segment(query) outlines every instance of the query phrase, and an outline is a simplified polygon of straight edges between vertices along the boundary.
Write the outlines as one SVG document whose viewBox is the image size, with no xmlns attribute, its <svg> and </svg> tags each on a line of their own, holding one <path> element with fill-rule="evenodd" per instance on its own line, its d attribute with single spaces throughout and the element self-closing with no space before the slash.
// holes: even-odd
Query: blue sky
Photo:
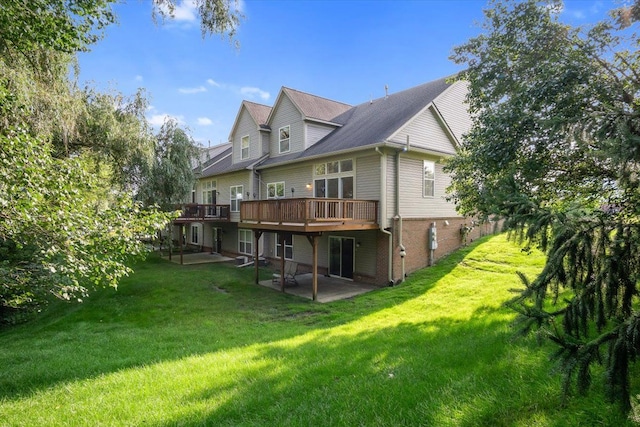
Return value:
<svg viewBox="0 0 640 427">
<path fill-rule="evenodd" d="M 202 39 L 198 20 L 188 0 L 181 4 L 175 20 L 155 25 L 151 17 L 151 0 L 129 0 L 114 7 L 119 23 L 108 28 L 103 39 L 93 46 L 91 52 L 79 54 L 80 81 L 105 90 L 113 89 L 128 95 L 144 87 L 152 102 L 147 117 L 157 128 L 167 115 L 174 117 L 189 130 L 196 141 L 205 146 L 226 142 L 242 99 L 272 105 L 281 87 L 285 86 L 353 105 L 383 96 L 385 84 L 392 93 L 459 71 L 460 67 L 449 60 L 451 49 L 480 33 L 477 23 L 483 20 L 484 0 L 346 1 L 243 0 L 240 5 L 245 17 L 236 36 L 241 48 L 236 49 L 225 39 L 213 36 Z M 605 12 L 618 4 L 616 0 L 568 0 L 561 17 L 572 24 L 586 24 L 600 19 Z"/>
</svg>

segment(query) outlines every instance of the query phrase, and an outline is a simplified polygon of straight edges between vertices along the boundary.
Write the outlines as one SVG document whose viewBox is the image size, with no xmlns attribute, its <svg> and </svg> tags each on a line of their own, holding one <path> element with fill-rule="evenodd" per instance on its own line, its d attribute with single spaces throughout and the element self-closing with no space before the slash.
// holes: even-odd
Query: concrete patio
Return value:
<svg viewBox="0 0 640 427">
<path fill-rule="evenodd" d="M 232 258 L 226 257 L 219 254 L 206 252 L 199 252 L 195 253 L 184 253 L 182 256 L 183 260 L 182 265 L 186 265 L 201 264 L 210 263 L 227 262 L 236 261 Z M 171 258 L 171 262 L 175 263 L 180 264 L 180 253 L 173 253 Z M 169 256 L 162 256 L 163 259 L 169 260 Z"/>
<path fill-rule="evenodd" d="M 346 299 L 380 288 L 378 286 L 365 283 L 355 282 L 343 279 L 318 275 L 318 288 L 317 301 L 323 303 Z M 289 284 L 285 286 L 285 293 L 290 294 L 309 299 L 312 299 L 312 274 L 309 273 L 295 275 L 298 285 L 291 285 Z M 281 286 L 280 282 L 274 283 L 272 279 L 258 282 L 263 286 L 268 287 L 277 291 L 281 291 Z"/>
</svg>

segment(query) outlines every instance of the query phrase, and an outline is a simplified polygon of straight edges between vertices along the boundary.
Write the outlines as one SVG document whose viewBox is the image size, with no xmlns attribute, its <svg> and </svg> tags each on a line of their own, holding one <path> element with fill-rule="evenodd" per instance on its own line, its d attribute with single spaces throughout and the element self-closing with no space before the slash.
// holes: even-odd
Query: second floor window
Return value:
<svg viewBox="0 0 640 427">
<path fill-rule="evenodd" d="M 283 198 L 285 195 L 285 183 L 283 182 L 278 182 L 274 183 L 271 183 L 267 184 L 267 197 L 268 199 L 279 198 Z"/>
<path fill-rule="evenodd" d="M 281 127 L 279 130 L 279 153 L 285 153 L 290 151 L 290 126 L 284 126 L 286 127 Z"/>
<path fill-rule="evenodd" d="M 241 158 L 242 160 L 250 158 L 249 157 L 249 153 L 250 139 L 249 135 L 242 137 L 241 142 Z"/>
<path fill-rule="evenodd" d="M 203 183 L 202 194 L 202 204 L 216 204 L 216 180 L 213 181 L 207 181 Z"/>
<path fill-rule="evenodd" d="M 423 163 L 424 172 L 423 193 L 423 197 L 434 197 L 435 193 L 435 162 L 425 160 Z"/>
<path fill-rule="evenodd" d="M 244 186 L 240 185 L 238 186 L 234 186 L 230 187 L 230 198 L 231 212 L 238 212 L 239 210 L 239 206 L 241 199 L 242 201 L 243 193 L 243 187 Z"/>
<path fill-rule="evenodd" d="M 353 159 L 346 159 L 345 160 L 322 163 L 315 165 L 314 172 L 316 177 L 314 181 L 314 197 L 339 198 L 350 199 L 354 198 Z"/>
</svg>

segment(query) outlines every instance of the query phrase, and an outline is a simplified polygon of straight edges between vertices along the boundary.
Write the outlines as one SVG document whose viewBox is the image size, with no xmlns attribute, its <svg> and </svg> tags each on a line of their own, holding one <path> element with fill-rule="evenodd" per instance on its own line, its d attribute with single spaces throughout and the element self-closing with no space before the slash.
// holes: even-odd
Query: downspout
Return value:
<svg viewBox="0 0 640 427">
<path fill-rule="evenodd" d="M 397 151 L 396 158 L 396 166 L 395 199 L 396 214 L 395 217 L 398 221 L 398 245 L 400 250 L 401 264 L 401 276 L 400 281 L 403 282 L 406 275 L 405 270 L 405 263 L 406 249 L 403 244 L 403 221 L 400 212 L 400 153 L 408 151 L 409 145 L 409 135 L 407 135 L 407 141 L 406 146 L 401 150 Z"/>
<path fill-rule="evenodd" d="M 380 231 L 388 236 L 388 285 L 392 287 L 394 283 L 393 278 L 393 234 L 387 230 L 387 225 L 388 223 L 386 215 L 387 203 L 387 155 L 379 150 L 379 146 L 374 149 L 381 157 L 380 198 Z"/>
</svg>

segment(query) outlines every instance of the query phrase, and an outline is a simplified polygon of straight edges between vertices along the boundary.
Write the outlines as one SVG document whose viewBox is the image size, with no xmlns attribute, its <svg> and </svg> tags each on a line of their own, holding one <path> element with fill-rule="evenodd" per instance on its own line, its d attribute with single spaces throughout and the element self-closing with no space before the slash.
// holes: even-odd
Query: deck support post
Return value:
<svg viewBox="0 0 640 427">
<path fill-rule="evenodd" d="M 261 230 L 257 230 L 254 232 L 255 240 L 254 244 L 255 250 L 254 260 L 255 274 L 255 284 L 259 284 L 259 240 L 262 235 L 263 232 Z"/>
<path fill-rule="evenodd" d="M 283 292 L 285 292 L 285 280 L 286 282 L 285 273 L 285 237 L 284 233 L 278 233 L 278 237 L 280 245 L 281 251 L 282 251 L 280 261 L 281 261 L 280 266 L 280 270 L 281 290 Z"/>
<path fill-rule="evenodd" d="M 317 255 L 318 249 L 318 236 L 314 235 L 312 238 L 313 257 L 312 276 L 312 296 L 313 302 L 317 300 L 318 269 Z"/>
<path fill-rule="evenodd" d="M 172 221 L 169 226 L 169 243 L 168 241 L 169 249 L 169 259 L 171 262 L 172 258 L 172 249 L 173 243 L 172 239 L 175 225 L 173 221 Z"/>
<path fill-rule="evenodd" d="M 317 259 L 318 247 L 318 240 L 321 234 L 315 234 L 311 235 L 306 236 L 309 242 L 312 246 L 312 300 L 315 301 L 317 300 L 318 271 L 318 263 Z"/>
<path fill-rule="evenodd" d="M 185 234 L 185 226 L 186 225 L 182 224 L 180 226 L 180 234 L 179 238 L 180 246 L 180 264 L 183 265 L 183 245 L 184 245 L 183 241 Z"/>
</svg>

